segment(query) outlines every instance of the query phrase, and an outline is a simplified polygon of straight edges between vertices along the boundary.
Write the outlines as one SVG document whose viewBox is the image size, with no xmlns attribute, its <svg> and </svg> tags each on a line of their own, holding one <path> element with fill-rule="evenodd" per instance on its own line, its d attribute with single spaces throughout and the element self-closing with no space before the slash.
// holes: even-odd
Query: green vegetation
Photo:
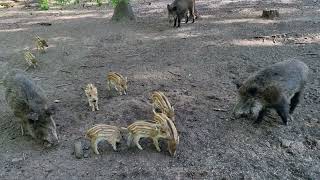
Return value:
<svg viewBox="0 0 320 180">
<path fill-rule="evenodd" d="M 96 0 L 96 1 L 99 7 L 100 6 L 102 5 L 102 0 Z"/>
<path fill-rule="evenodd" d="M 130 0 L 109 0 L 113 7 L 115 7 L 122 1 L 128 2 Z"/>
<path fill-rule="evenodd" d="M 43 10 L 48 10 L 49 8 L 48 0 L 40 0 L 40 9 Z"/>
</svg>

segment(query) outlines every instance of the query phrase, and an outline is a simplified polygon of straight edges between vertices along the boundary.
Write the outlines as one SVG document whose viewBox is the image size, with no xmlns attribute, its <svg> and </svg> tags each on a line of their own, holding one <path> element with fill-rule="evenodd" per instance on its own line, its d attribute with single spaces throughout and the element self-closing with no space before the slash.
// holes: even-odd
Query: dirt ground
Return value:
<svg viewBox="0 0 320 180">
<path fill-rule="evenodd" d="M 127 24 L 115 24 L 110 22 L 113 11 L 111 6 L 103 5 L 102 7 L 78 5 L 45 11 L 16 7 L 0 10 L 0 78 L 10 68 L 26 69 L 23 52 L 30 47 L 39 59 L 39 68 L 27 71 L 46 92 L 51 102 L 61 100 L 56 105 L 57 111 L 54 116 L 60 139 L 60 145 L 52 149 L 46 149 L 36 143 L 29 137 L 21 135 L 17 120 L 7 106 L 4 97 L 4 89 L 0 85 L 0 179 L 182 179 L 320 179 L 320 49 L 320 1 L 271 0 L 267 1 L 249 0 L 228 1 L 216 0 L 196 0 L 196 6 L 202 18 L 193 23 L 183 24 L 179 29 L 169 26 L 167 21 L 166 6 L 171 0 L 138 0 L 133 2 L 133 8 L 138 22 Z M 284 126 L 276 113 L 270 113 L 259 126 L 253 126 L 251 119 L 233 119 L 231 111 L 237 100 L 236 87 L 233 80 L 246 78 L 251 73 L 266 66 L 290 58 L 298 58 L 310 66 L 311 73 L 303 101 L 297 108 L 288 126 Z M 166 149 L 166 142 L 161 142 L 162 153 L 158 153 L 149 140 L 142 140 L 143 152 L 136 148 L 127 148 L 124 139 L 118 147 L 118 151 L 114 152 L 109 144 L 103 143 L 99 146 L 101 155 L 96 155 L 90 150 L 86 151 L 86 158 L 76 159 L 73 153 L 73 143 L 80 139 L 88 148 L 88 143 L 84 137 L 85 130 L 97 123 L 125 126 L 137 120 L 151 120 L 152 114 L 149 97 L 153 90 L 163 90 L 175 106 L 176 114 L 176 125 L 181 138 L 176 157 L 171 157 Z M 129 78 L 128 96 L 112 96 L 106 89 L 106 74 L 110 71 L 118 71 Z M 98 86 L 100 101 L 100 111 L 91 112 L 82 88 L 88 83 L 94 83 Z M 44 54 L 36 54 L 34 42 L 35 34 L 47 39 L 50 46 Z M 266 20 L 259 18 L 264 8 L 279 9 L 280 17 L 273 20 Z M 51 22 L 52 26 L 41 26 L 39 22 Z"/>
</svg>

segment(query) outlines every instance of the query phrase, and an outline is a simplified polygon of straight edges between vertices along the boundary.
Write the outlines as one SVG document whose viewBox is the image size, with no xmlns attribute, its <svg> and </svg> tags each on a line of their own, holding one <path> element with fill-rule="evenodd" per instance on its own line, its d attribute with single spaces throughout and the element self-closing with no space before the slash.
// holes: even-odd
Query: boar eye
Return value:
<svg viewBox="0 0 320 180">
<path fill-rule="evenodd" d="M 248 93 L 253 96 L 255 96 L 258 90 L 256 87 L 253 87 L 248 89 Z"/>
</svg>

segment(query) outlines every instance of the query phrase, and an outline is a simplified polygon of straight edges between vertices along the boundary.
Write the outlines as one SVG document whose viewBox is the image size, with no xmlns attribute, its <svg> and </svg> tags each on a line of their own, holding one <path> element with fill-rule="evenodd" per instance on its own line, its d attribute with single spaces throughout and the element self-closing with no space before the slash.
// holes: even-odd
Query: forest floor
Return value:
<svg viewBox="0 0 320 180">
<path fill-rule="evenodd" d="M 194 23 L 182 24 L 180 29 L 168 25 L 166 7 L 170 0 L 136 0 L 132 5 L 137 19 L 135 23 L 117 24 L 110 22 L 113 11 L 111 6 L 104 5 L 100 7 L 75 5 L 62 8 L 53 8 L 47 11 L 39 11 L 35 8 L 26 8 L 19 6 L 7 9 L 0 9 L 0 78 L 11 68 L 26 69 L 23 53 L 29 48 L 39 60 L 39 67 L 27 71 L 45 91 L 52 103 L 56 100 L 61 100 L 55 104 L 57 111 L 54 116 L 61 143 L 55 148 L 47 149 L 36 143 L 29 136 L 21 136 L 18 122 L 5 102 L 4 88 L 0 85 L 0 179 L 151 179 L 320 179 L 320 9 L 320 2 L 311 0 L 307 1 L 248 0 L 244 1 L 196 0 L 196 7 L 201 17 Z M 291 58 L 300 59 L 310 67 L 310 77 L 302 102 L 297 108 L 291 120 L 286 127 L 275 113 L 270 113 L 259 126 L 254 126 L 249 119 L 234 119 L 231 112 L 237 100 L 237 92 L 234 80 L 247 78 L 251 73 L 271 64 Z M 165 142 L 161 142 L 162 151 L 158 153 L 149 139 L 140 140 L 144 150 L 127 147 L 123 138 L 116 153 L 108 143 L 102 143 L 99 147 L 101 155 L 95 155 L 90 149 L 85 152 L 88 157 L 77 160 L 73 154 L 74 141 L 81 139 L 88 149 L 88 141 L 84 137 L 85 131 L 95 123 L 105 123 L 124 127 L 137 120 L 152 120 L 152 114 L 149 96 L 154 89 L 164 91 L 174 106 L 176 114 L 176 124 L 180 137 L 180 143 L 175 157 L 171 157 L 167 151 Z M 128 77 L 128 96 L 111 96 L 106 89 L 106 74 L 110 71 L 116 71 Z M 98 87 L 100 102 L 100 111 L 91 112 L 82 88 L 88 83 L 93 83 Z M 42 54 L 36 52 L 34 38 L 36 34 L 48 40 L 49 48 Z M 273 20 L 261 19 L 262 10 L 268 8 L 279 9 L 280 17 Z M 49 22 L 52 26 L 42 26 L 41 22 Z"/>
</svg>

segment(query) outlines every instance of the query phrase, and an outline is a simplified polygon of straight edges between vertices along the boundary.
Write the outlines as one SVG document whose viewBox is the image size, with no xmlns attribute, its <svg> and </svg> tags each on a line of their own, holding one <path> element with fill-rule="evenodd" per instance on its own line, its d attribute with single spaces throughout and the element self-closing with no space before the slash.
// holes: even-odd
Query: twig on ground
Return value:
<svg viewBox="0 0 320 180">
<path fill-rule="evenodd" d="M 67 83 L 69 84 L 65 84 L 57 85 L 56 88 L 65 86 L 72 85 L 71 83 Z"/>
<path fill-rule="evenodd" d="M 174 73 L 170 71 L 168 71 L 169 73 L 176 76 L 181 77 L 181 75 L 179 74 Z"/>
<path fill-rule="evenodd" d="M 227 112 L 227 110 L 218 108 L 213 108 L 212 110 L 216 111 Z"/>
<path fill-rule="evenodd" d="M 68 73 L 72 73 L 69 71 L 63 70 L 59 70 L 62 72 Z"/>
</svg>

